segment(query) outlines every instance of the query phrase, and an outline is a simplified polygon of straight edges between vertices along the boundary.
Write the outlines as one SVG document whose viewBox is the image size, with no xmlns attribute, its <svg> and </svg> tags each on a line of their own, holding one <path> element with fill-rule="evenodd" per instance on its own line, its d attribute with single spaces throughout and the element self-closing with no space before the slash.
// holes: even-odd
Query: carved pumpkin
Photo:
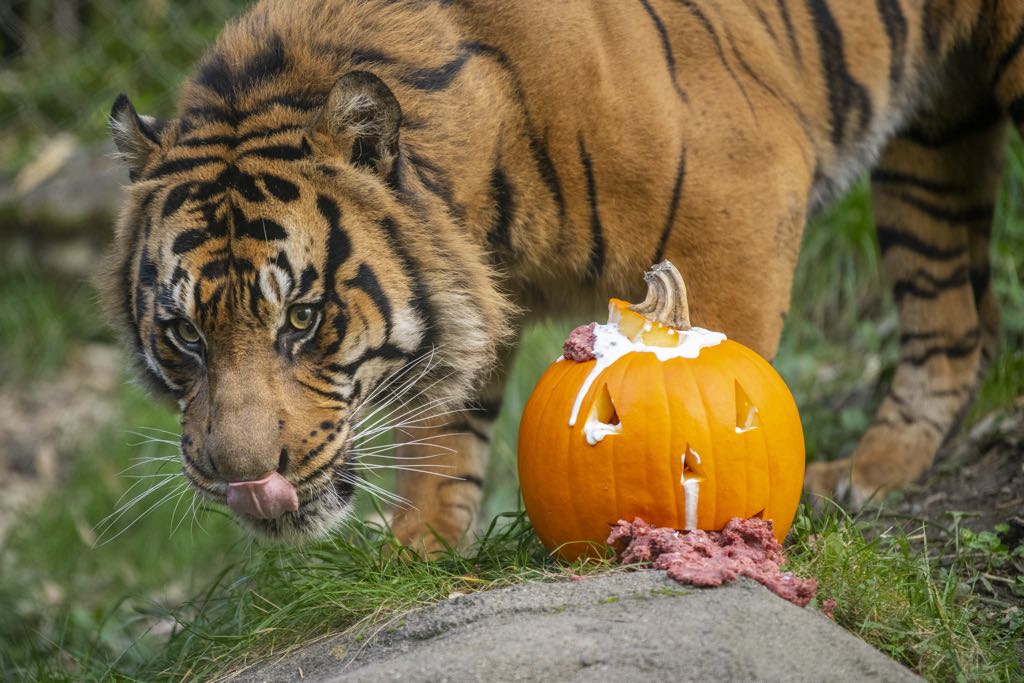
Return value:
<svg viewBox="0 0 1024 683">
<path fill-rule="evenodd" d="M 782 542 L 790 527 L 798 504 L 804 473 L 804 438 L 795 402 L 779 374 L 758 354 L 718 333 L 690 326 L 684 284 L 677 270 L 667 260 L 647 273 L 648 297 L 641 305 L 611 299 L 608 324 L 576 329 L 575 336 L 590 337 L 593 347 L 591 360 L 558 359 L 541 377 L 525 408 L 520 426 L 519 469 L 521 491 L 529 517 L 545 546 L 567 559 L 598 554 L 615 521 L 639 517 L 656 526 L 684 529 L 720 530 L 732 517 L 761 517 L 772 520 L 776 537 Z"/>
</svg>

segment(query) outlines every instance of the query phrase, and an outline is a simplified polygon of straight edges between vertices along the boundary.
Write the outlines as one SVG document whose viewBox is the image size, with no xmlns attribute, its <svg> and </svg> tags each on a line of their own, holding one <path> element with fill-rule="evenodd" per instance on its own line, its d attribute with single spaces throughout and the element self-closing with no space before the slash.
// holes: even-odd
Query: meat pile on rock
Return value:
<svg viewBox="0 0 1024 683">
<path fill-rule="evenodd" d="M 681 583 L 702 587 L 714 587 L 743 576 L 753 579 L 781 597 L 803 608 L 816 595 L 817 585 L 814 579 L 802 579 L 788 572 L 779 571 L 783 560 L 782 549 L 772 532 L 771 522 L 757 518 L 732 518 L 720 532 L 690 531 L 682 533 L 670 528 L 655 527 L 636 517 L 632 523 L 622 520 L 615 524 L 607 542 L 612 545 L 622 541 L 624 548 L 617 558 L 622 564 L 651 563 L 655 569 L 665 570 L 670 577 Z"/>
</svg>

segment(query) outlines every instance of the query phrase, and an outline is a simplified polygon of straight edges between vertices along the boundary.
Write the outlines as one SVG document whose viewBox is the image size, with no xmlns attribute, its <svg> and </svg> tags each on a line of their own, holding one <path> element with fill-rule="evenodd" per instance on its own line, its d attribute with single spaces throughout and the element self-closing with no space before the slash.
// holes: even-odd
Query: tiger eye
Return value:
<svg viewBox="0 0 1024 683">
<path fill-rule="evenodd" d="M 175 329 L 177 334 L 181 340 L 189 344 L 194 344 L 199 342 L 201 338 L 199 332 L 195 326 L 187 320 L 179 319 L 176 324 Z"/>
<path fill-rule="evenodd" d="M 313 306 L 304 304 L 298 304 L 293 306 L 289 310 L 289 324 L 296 330 L 303 330 L 308 329 L 313 322 L 315 317 L 315 312 Z"/>
</svg>

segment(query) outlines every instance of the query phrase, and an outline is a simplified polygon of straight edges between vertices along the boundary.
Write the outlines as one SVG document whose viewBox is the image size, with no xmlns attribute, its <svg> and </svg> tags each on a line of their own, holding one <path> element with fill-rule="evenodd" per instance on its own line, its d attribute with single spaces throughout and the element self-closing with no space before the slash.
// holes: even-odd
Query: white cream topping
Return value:
<svg viewBox="0 0 1024 683">
<path fill-rule="evenodd" d="M 609 367 L 629 352 L 652 353 L 662 362 L 675 358 L 697 358 L 702 349 L 720 344 L 727 337 L 723 334 L 695 327 L 679 332 L 679 340 L 676 346 L 650 346 L 642 342 L 642 338 L 631 340 L 620 332 L 616 323 L 594 325 L 595 341 L 593 351 L 596 362 L 578 392 L 569 421 L 570 428 L 575 425 L 582 402 L 595 379 Z"/>
<path fill-rule="evenodd" d="M 700 479 L 697 477 L 685 478 L 686 466 L 686 451 L 681 456 L 681 461 L 683 468 L 680 481 L 684 491 L 685 530 L 695 530 L 697 527 L 698 509 L 699 487 Z M 699 454 L 692 449 L 688 449 L 699 465 L 701 461 Z"/>
<path fill-rule="evenodd" d="M 584 425 L 583 432 L 589 445 L 594 446 L 606 436 L 610 434 L 618 434 L 622 432 L 622 423 L 610 424 L 601 422 L 593 412 Z"/>
</svg>

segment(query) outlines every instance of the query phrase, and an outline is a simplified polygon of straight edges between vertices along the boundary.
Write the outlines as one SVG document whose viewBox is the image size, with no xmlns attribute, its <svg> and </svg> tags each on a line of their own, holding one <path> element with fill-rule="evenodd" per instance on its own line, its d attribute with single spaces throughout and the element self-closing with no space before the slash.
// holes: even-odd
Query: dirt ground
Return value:
<svg viewBox="0 0 1024 683">
<path fill-rule="evenodd" d="M 1024 541 L 1024 397 L 1020 397 L 1010 410 L 989 414 L 968 431 L 953 438 L 926 479 L 905 492 L 905 496 L 893 511 L 906 515 L 920 517 L 942 524 L 941 519 L 951 520 L 950 511 L 965 512 L 960 524 L 977 531 L 990 530 L 998 523 L 1009 523 L 1011 540 Z"/>
</svg>

